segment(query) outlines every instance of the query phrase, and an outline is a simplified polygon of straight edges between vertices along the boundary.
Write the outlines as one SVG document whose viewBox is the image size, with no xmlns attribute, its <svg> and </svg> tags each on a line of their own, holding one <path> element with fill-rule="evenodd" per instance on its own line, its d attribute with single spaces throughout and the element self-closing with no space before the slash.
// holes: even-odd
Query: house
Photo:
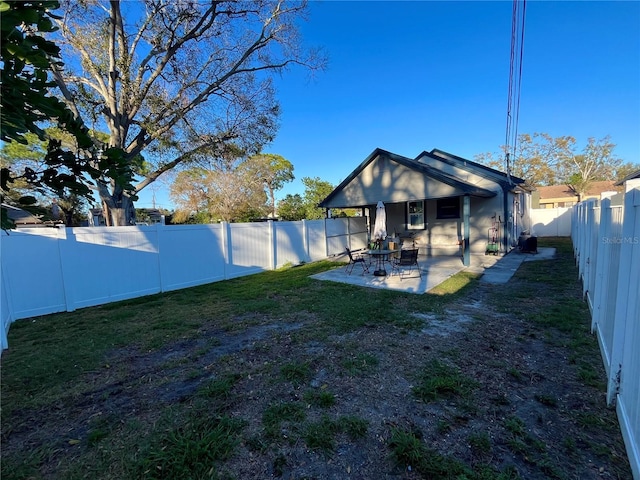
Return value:
<svg viewBox="0 0 640 480">
<path fill-rule="evenodd" d="M 616 187 L 620 187 L 624 185 L 625 182 L 631 180 L 640 178 L 640 169 L 633 172 L 614 184 Z"/>
<path fill-rule="evenodd" d="M 8 219 L 12 220 L 16 228 L 27 228 L 50 227 L 59 225 L 63 222 L 57 221 L 44 221 L 39 217 L 25 210 L 8 204 L 2 203 L 1 207 L 6 210 L 6 212 Z"/>
<path fill-rule="evenodd" d="M 385 204 L 388 236 L 392 239 L 409 239 L 419 247 L 421 255 L 462 254 L 464 264 L 469 266 L 469 254 L 487 254 L 489 242 L 493 244 L 498 252 L 506 253 L 516 245 L 521 232 L 529 229 L 530 190 L 525 187 L 523 180 L 488 167 L 437 149 L 423 152 L 413 159 L 392 153 L 379 148 L 374 151 L 318 205 L 328 210 L 334 208 L 359 208 L 368 219 L 369 233 L 375 222 L 376 205 L 379 200 Z"/>
<path fill-rule="evenodd" d="M 585 194 L 580 198 L 577 192 L 570 185 L 560 185 L 542 186 L 536 187 L 536 191 L 533 192 L 532 203 L 532 208 L 548 208 L 569 207 L 589 198 L 595 198 L 600 199 L 602 193 L 611 191 L 620 192 L 621 188 L 613 181 L 597 181 L 590 184 Z"/>
</svg>

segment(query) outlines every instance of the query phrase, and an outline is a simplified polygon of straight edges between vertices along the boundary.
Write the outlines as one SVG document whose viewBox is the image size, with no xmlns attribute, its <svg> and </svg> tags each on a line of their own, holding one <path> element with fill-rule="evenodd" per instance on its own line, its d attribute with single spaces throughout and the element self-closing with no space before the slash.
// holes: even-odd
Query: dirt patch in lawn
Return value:
<svg viewBox="0 0 640 480">
<path fill-rule="evenodd" d="M 11 411 L 2 431 L 3 478 L 188 478 L 224 478 L 249 479 L 412 479 L 423 478 L 516 479 L 631 479 L 614 409 L 605 405 L 604 375 L 597 346 L 580 311 L 575 328 L 560 328 L 536 318 L 542 314 L 540 303 L 520 295 L 523 289 L 534 289 L 548 301 L 552 291 L 521 276 L 507 286 L 476 284 L 467 295 L 438 312 L 399 311 L 388 325 L 378 323 L 341 334 L 318 330 L 313 314 L 293 319 L 256 318 L 253 325 L 241 331 L 226 331 L 213 326 L 201 330 L 197 338 L 182 340 L 149 352 L 132 347 L 110 351 L 102 368 L 82 375 L 83 389 L 73 388 L 63 401 Z M 222 425 L 226 436 L 207 444 L 208 434 Z M 213 458 L 206 455 L 228 440 L 229 448 Z M 22 452 L 31 450 L 34 454 L 26 459 Z"/>
</svg>

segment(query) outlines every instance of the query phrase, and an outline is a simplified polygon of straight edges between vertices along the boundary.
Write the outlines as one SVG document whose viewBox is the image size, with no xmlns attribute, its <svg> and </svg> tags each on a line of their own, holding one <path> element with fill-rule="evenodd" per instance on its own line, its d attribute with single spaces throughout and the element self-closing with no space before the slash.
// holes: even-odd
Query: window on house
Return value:
<svg viewBox="0 0 640 480">
<path fill-rule="evenodd" d="M 424 208 L 424 201 L 420 200 L 421 201 L 411 201 L 407 203 L 407 229 L 410 230 L 425 229 Z"/>
<path fill-rule="evenodd" d="M 460 204 L 459 197 L 450 197 L 452 198 L 437 199 L 437 219 L 455 219 L 460 218 Z"/>
</svg>

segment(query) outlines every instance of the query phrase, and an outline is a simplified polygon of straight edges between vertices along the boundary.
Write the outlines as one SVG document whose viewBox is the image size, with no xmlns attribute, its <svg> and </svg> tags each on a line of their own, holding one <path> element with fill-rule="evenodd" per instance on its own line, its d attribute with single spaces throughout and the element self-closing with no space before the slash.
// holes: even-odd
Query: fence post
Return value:
<svg viewBox="0 0 640 480">
<path fill-rule="evenodd" d="M 303 219 L 302 221 L 301 219 L 302 228 L 303 248 L 305 256 L 305 262 L 311 261 L 310 260 L 310 253 L 308 231 L 308 227 L 305 219 Z"/>
<path fill-rule="evenodd" d="M 326 218 L 324 218 L 324 222 L 325 240 L 325 257 L 328 257 L 329 255 L 329 237 L 327 233 L 327 225 L 328 219 Z"/>
<path fill-rule="evenodd" d="M 268 229 L 270 249 L 270 269 L 275 270 L 277 266 L 277 235 L 276 228 L 273 220 L 268 220 Z"/>
<path fill-rule="evenodd" d="M 161 293 L 165 291 L 163 283 L 163 274 L 162 276 L 163 267 L 161 251 L 161 246 L 163 239 L 161 238 L 165 232 L 165 217 L 163 214 L 161 217 L 162 221 L 154 224 L 156 229 L 156 240 L 157 244 L 156 249 L 156 253 L 158 261 L 158 265 L 159 287 Z"/>
<path fill-rule="evenodd" d="M 223 244 L 224 272 L 224 278 L 228 279 L 229 270 L 229 266 L 233 262 L 232 253 L 232 247 L 231 228 L 229 222 L 221 222 L 221 227 L 223 240 L 222 244 Z"/>
<path fill-rule="evenodd" d="M 578 278 L 580 278 L 580 265 L 582 253 L 582 235 L 584 230 L 583 215 L 584 207 L 584 203 L 579 203 L 576 207 L 575 214 L 575 218 L 573 224 L 575 226 L 575 230 L 573 238 L 574 244 L 574 249 L 575 263 L 578 268 Z"/>
</svg>

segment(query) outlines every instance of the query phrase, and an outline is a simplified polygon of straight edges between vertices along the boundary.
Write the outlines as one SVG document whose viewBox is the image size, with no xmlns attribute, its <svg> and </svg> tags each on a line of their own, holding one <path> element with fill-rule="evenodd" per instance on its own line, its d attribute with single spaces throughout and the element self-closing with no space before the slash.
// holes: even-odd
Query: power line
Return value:
<svg viewBox="0 0 640 480">
<path fill-rule="evenodd" d="M 507 116 L 505 142 L 505 159 L 507 175 L 511 175 L 510 157 L 515 156 L 517 141 L 522 79 L 522 70 L 524 50 L 525 17 L 526 9 L 526 0 L 514 0 L 512 8 L 512 20 L 510 61 L 508 95 Z"/>
</svg>

